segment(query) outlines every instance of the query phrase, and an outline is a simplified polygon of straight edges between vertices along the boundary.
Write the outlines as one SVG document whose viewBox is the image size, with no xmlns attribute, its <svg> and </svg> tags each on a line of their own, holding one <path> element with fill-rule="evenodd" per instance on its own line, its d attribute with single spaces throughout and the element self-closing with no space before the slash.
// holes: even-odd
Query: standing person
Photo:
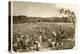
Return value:
<svg viewBox="0 0 80 54">
<path fill-rule="evenodd" d="M 26 47 L 25 42 L 25 38 L 24 40 L 25 36 L 23 35 L 22 34 L 20 38 L 21 40 L 19 42 L 21 46 L 21 47 L 23 51 Z"/>
<path fill-rule="evenodd" d="M 58 49 L 63 45 L 63 41 L 66 37 L 66 35 L 64 31 L 61 31 L 57 33 L 56 42 L 55 47 L 56 45 L 57 50 Z"/>
<path fill-rule="evenodd" d="M 35 50 L 38 51 L 39 51 L 39 47 L 38 46 L 39 42 L 37 41 L 35 41 L 34 45 L 35 43 L 34 47 L 35 45 Z"/>
</svg>

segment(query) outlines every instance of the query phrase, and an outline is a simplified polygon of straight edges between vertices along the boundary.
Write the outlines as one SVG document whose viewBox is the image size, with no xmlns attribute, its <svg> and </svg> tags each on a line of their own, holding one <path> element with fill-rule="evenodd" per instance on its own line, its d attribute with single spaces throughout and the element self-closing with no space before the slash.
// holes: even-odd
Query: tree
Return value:
<svg viewBox="0 0 80 54">
<path fill-rule="evenodd" d="M 63 9 L 59 9 L 59 13 L 62 14 L 68 15 L 67 16 L 67 17 L 71 23 L 72 22 L 75 23 L 76 19 L 75 13 L 72 11 L 71 10 L 62 8 Z"/>
</svg>

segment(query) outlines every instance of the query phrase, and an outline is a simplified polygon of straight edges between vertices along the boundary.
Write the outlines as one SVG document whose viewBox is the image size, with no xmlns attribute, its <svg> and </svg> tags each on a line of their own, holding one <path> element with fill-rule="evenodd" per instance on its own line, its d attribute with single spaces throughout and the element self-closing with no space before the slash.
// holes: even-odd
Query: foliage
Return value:
<svg viewBox="0 0 80 54">
<path fill-rule="evenodd" d="M 62 8 L 63 9 L 59 9 L 59 13 L 62 14 L 68 15 L 67 16 L 66 20 L 67 19 L 68 19 L 72 22 L 75 23 L 76 19 L 75 13 L 72 11 L 71 10 Z"/>
</svg>

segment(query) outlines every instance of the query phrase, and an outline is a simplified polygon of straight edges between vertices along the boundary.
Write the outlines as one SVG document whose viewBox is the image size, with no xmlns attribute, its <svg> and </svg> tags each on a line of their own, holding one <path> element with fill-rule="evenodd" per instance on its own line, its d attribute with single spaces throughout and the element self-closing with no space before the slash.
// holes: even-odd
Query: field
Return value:
<svg viewBox="0 0 80 54">
<path fill-rule="evenodd" d="M 66 49 L 70 49 L 74 47 L 75 45 L 74 41 L 75 42 L 74 40 L 75 36 L 74 37 L 75 33 L 75 24 L 71 23 L 63 23 L 59 22 L 61 23 L 57 22 L 59 23 L 55 22 L 56 23 L 52 22 L 37 22 L 35 23 L 27 23 L 17 24 L 13 24 L 13 47 L 14 51 L 23 51 L 21 52 L 26 51 L 39 51 L 48 49 L 51 50 L 57 50 Z M 49 40 L 48 42 L 49 39 L 52 40 L 53 43 L 55 41 L 57 43 L 61 43 L 59 42 L 63 43 L 61 47 L 61 44 L 59 47 L 59 44 L 53 47 L 49 47 Z M 24 39 L 22 43 L 24 44 L 19 44 L 18 42 L 18 38 L 20 38 L 21 37 L 25 38 Z M 56 35 L 53 34 L 54 31 L 57 35 L 57 38 L 58 37 L 62 35 L 65 35 L 61 38 L 60 40 L 60 37 L 58 41 L 56 37 L 55 38 Z M 36 42 L 37 40 L 40 44 L 40 48 L 39 46 L 38 48 L 34 42 Z M 64 34 L 60 34 L 61 31 L 63 33 L 64 31 Z M 23 47 L 19 47 L 22 46 L 23 45 Z M 25 42 L 26 41 L 28 42 Z M 31 48 L 32 47 L 34 48 Z"/>
</svg>

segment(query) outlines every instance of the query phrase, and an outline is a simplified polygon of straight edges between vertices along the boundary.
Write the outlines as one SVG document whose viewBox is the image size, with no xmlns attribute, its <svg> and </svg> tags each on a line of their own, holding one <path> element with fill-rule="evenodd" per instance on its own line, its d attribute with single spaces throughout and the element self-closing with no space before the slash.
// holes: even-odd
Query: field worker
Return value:
<svg viewBox="0 0 80 54">
<path fill-rule="evenodd" d="M 51 40 L 53 39 L 48 39 L 49 42 L 53 41 Z"/>
<path fill-rule="evenodd" d="M 38 51 L 39 49 L 38 45 L 38 41 L 35 41 L 34 43 L 33 50 L 34 50 Z"/>
<path fill-rule="evenodd" d="M 13 44 L 13 50 L 16 51 L 17 51 L 18 46 L 17 42 Z"/>
<path fill-rule="evenodd" d="M 57 33 L 54 31 L 52 32 L 53 36 L 53 41 L 56 41 Z"/>
<path fill-rule="evenodd" d="M 40 42 L 38 41 L 34 41 L 38 44 L 38 48 L 40 48 Z"/>
<path fill-rule="evenodd" d="M 52 47 L 52 39 L 48 39 L 49 43 L 49 47 Z"/>
<path fill-rule="evenodd" d="M 17 40 L 19 44 L 19 40 L 20 42 L 22 39 L 20 35 L 19 35 L 17 39 Z"/>
<path fill-rule="evenodd" d="M 40 48 L 42 48 L 41 43 L 42 45 L 42 36 L 40 36 L 39 38 L 40 44 L 39 42 Z"/>
<path fill-rule="evenodd" d="M 55 31 L 51 32 L 55 35 L 53 36 L 57 36 L 57 35 Z"/>
<path fill-rule="evenodd" d="M 29 38 L 27 38 L 25 42 L 28 43 L 29 42 Z"/>
<path fill-rule="evenodd" d="M 21 38 L 25 37 L 23 36 L 25 35 L 21 35 Z"/>
<path fill-rule="evenodd" d="M 25 36 L 23 35 L 22 34 L 19 40 L 19 44 L 22 50 L 23 49 L 24 50 L 26 45 L 25 44 Z"/>
<path fill-rule="evenodd" d="M 42 33 L 42 32 L 41 28 L 39 32 Z"/>
<path fill-rule="evenodd" d="M 63 41 L 62 43 L 63 39 L 67 38 L 66 37 L 66 35 L 64 31 L 60 31 L 60 33 L 57 33 L 56 42 L 56 46 L 58 46 L 58 47 L 63 45 Z"/>
<path fill-rule="evenodd" d="M 43 30 L 40 29 L 39 33 L 44 33 L 45 32 L 43 28 Z"/>
<path fill-rule="evenodd" d="M 67 37 L 67 36 L 66 32 L 62 31 L 61 34 L 62 34 L 61 37 L 62 39 L 66 39 Z"/>
<path fill-rule="evenodd" d="M 55 47 L 56 42 L 54 41 L 52 41 L 52 48 L 56 48 Z"/>
<path fill-rule="evenodd" d="M 38 42 L 38 48 L 40 48 L 41 44 L 40 46 L 40 42 Z"/>
</svg>

